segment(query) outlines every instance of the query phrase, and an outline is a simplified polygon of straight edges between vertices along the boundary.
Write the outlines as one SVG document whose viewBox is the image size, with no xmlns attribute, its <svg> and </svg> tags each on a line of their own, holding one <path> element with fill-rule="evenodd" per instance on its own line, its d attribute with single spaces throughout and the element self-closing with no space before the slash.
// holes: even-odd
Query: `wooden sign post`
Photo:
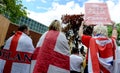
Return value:
<svg viewBox="0 0 120 73">
<path fill-rule="evenodd" d="M 86 3 L 85 6 L 85 15 L 86 25 L 96 25 L 100 24 L 107 25 L 112 25 L 111 22 L 110 16 L 109 13 L 108 8 L 106 3 Z"/>
<path fill-rule="evenodd" d="M 7 32 L 10 22 L 8 19 L 1 15 L 0 16 L 0 46 L 4 45 L 5 39 Z"/>
</svg>

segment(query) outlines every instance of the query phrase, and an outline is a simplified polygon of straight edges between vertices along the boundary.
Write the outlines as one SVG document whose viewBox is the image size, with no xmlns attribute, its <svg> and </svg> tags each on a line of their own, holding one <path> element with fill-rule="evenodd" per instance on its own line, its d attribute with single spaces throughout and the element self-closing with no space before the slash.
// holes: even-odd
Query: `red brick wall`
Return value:
<svg viewBox="0 0 120 73">
<path fill-rule="evenodd" d="M 34 47 L 36 47 L 36 45 L 38 41 L 42 34 L 35 32 L 31 30 L 30 31 L 30 37 L 32 38 Z M 15 31 L 16 32 L 18 28 L 18 25 L 12 24 L 10 23 L 6 37 L 6 39 L 4 40 L 6 40 L 11 36 L 13 31 Z"/>
<path fill-rule="evenodd" d="M 37 33 L 33 31 L 30 31 L 30 35 L 33 41 L 33 42 L 35 48 L 37 43 L 38 42 L 40 37 L 41 37 L 42 34 Z"/>
</svg>

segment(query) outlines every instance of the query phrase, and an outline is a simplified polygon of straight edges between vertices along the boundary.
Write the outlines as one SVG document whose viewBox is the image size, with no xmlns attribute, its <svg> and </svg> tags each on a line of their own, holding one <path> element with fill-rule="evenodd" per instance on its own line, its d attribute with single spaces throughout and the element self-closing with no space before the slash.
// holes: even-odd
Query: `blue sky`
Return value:
<svg viewBox="0 0 120 73">
<path fill-rule="evenodd" d="M 78 14 L 83 13 L 84 15 L 84 4 L 87 2 L 103 2 L 107 3 L 109 10 L 110 15 L 112 20 L 116 22 L 120 22 L 120 1 L 118 0 L 23 0 L 22 2 L 25 7 L 27 7 L 27 11 L 29 12 L 28 17 L 29 17 L 35 20 L 48 26 L 49 26 L 50 22 L 54 19 L 56 19 L 61 20 L 61 16 L 67 14 Z"/>
<path fill-rule="evenodd" d="M 23 4 L 25 6 L 28 8 L 28 10 L 31 10 L 36 12 L 45 12 L 48 11 L 52 7 L 52 3 L 54 2 L 54 3 L 59 3 L 60 5 L 66 5 L 68 2 L 70 2 L 70 0 L 23 0 Z M 80 6 L 82 6 L 85 1 L 85 0 L 75 0 L 75 3 L 79 3 Z M 71 0 L 71 1 L 73 1 Z"/>
</svg>

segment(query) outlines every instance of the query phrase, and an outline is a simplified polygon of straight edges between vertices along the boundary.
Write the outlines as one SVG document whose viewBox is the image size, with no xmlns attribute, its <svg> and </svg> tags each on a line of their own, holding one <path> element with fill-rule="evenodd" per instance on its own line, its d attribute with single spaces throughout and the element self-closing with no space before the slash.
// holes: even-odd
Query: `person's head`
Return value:
<svg viewBox="0 0 120 73">
<path fill-rule="evenodd" d="M 49 27 L 49 30 L 61 31 L 61 26 L 60 21 L 56 20 L 53 20 Z"/>
<path fill-rule="evenodd" d="M 86 55 L 85 51 L 84 46 L 81 46 L 80 51 L 80 52 L 84 57 Z"/>
<path fill-rule="evenodd" d="M 79 54 L 79 49 L 78 48 L 74 48 L 73 46 L 71 53 L 72 54 Z"/>
<path fill-rule="evenodd" d="M 84 46 L 81 46 L 80 51 L 82 54 L 84 51 Z"/>
<path fill-rule="evenodd" d="M 88 26 L 84 25 L 84 26 L 83 30 L 84 28 L 83 34 L 92 36 L 93 30 L 93 26 Z"/>
<path fill-rule="evenodd" d="M 28 35 L 29 35 L 29 27 L 26 25 L 21 25 L 20 27 L 19 25 L 18 31 L 20 31 Z"/>
<path fill-rule="evenodd" d="M 101 25 L 96 25 L 95 27 L 94 25 L 93 34 L 94 35 L 100 35 L 108 37 L 108 33 L 107 26 Z"/>
</svg>

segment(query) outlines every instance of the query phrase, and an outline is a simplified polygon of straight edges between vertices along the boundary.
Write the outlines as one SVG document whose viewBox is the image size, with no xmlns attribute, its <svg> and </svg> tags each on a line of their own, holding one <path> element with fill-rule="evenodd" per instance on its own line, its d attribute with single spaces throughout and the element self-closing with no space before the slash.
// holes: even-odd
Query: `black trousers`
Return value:
<svg viewBox="0 0 120 73">
<path fill-rule="evenodd" d="M 88 73 L 88 66 L 87 64 L 84 70 L 84 73 Z"/>
<path fill-rule="evenodd" d="M 80 72 L 74 71 L 70 71 L 70 73 L 82 73 Z"/>
</svg>

